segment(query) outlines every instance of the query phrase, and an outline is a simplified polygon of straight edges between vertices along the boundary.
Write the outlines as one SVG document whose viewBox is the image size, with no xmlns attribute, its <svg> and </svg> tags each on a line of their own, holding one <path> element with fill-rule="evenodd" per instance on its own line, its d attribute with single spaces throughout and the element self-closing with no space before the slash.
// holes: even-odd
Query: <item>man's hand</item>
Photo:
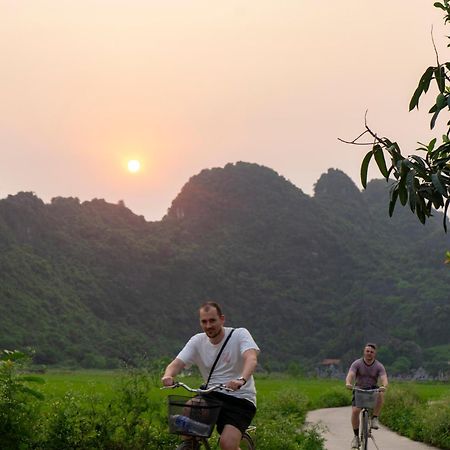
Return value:
<svg viewBox="0 0 450 450">
<path fill-rule="evenodd" d="M 165 386 L 172 386 L 174 383 L 174 378 L 171 376 L 163 376 L 161 380 L 164 387 Z"/>
<path fill-rule="evenodd" d="M 346 386 L 347 389 L 352 390 L 353 390 L 353 385 L 349 383 L 347 383 Z"/>
<path fill-rule="evenodd" d="M 237 380 L 232 380 L 226 383 L 226 387 L 233 390 L 234 391 L 239 390 L 245 383 L 245 381 L 241 379 Z"/>
<path fill-rule="evenodd" d="M 382 385 L 379 387 L 379 391 L 381 392 L 385 392 L 386 390 L 386 386 Z"/>
</svg>

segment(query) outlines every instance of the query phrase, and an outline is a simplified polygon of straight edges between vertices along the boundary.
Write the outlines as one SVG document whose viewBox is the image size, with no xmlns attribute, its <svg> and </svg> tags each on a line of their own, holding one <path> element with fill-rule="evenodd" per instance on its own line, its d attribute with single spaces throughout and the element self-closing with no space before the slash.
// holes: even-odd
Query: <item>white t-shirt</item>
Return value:
<svg viewBox="0 0 450 450">
<path fill-rule="evenodd" d="M 244 364 L 244 360 L 242 355 L 246 350 L 253 349 L 259 352 L 259 348 L 246 328 L 236 328 L 226 345 L 217 363 L 208 385 L 224 384 L 231 380 L 241 377 Z M 197 365 L 204 380 L 207 380 L 212 366 L 223 344 L 231 331 L 231 327 L 224 327 L 225 335 L 221 342 L 217 344 L 212 344 L 205 333 L 198 333 L 192 337 L 178 355 L 177 358 L 183 361 L 188 368 L 192 365 Z M 252 375 L 242 388 L 236 391 L 228 391 L 224 392 L 239 398 L 247 399 L 256 405 L 256 391 L 253 377 Z"/>
</svg>

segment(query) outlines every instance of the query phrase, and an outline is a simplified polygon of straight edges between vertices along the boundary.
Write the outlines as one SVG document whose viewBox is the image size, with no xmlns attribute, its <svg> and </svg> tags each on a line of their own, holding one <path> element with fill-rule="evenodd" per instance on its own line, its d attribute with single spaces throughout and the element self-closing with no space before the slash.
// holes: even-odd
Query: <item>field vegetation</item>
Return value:
<svg viewBox="0 0 450 450">
<path fill-rule="evenodd" d="M 433 384 L 420 385 L 410 383 L 396 385 L 389 389 L 389 394 L 382 415 L 383 423 L 393 430 L 414 440 L 421 441 L 442 449 L 450 449 L 450 390 L 448 385 L 441 384 L 437 386 Z"/>
<path fill-rule="evenodd" d="M 30 376 L 23 373 L 21 363 L 23 355 L 13 352 L 2 356 L 0 363 L 0 434 L 2 438 L 2 450 L 18 450 L 105 449 L 109 450 L 168 449 L 175 448 L 178 438 L 167 432 L 167 396 L 174 391 L 160 391 L 160 369 L 153 367 L 112 371 L 57 371 Z M 258 396 L 258 412 L 254 422 L 257 428 L 255 434 L 259 450 L 323 450 L 323 441 L 320 428 L 304 426 L 307 410 L 325 407 L 349 405 L 351 395 L 344 389 L 340 380 L 305 379 L 282 374 L 261 375 L 257 376 Z M 404 384 L 390 388 L 383 420 L 390 427 L 415 439 L 423 440 L 444 449 L 450 449 L 448 438 L 449 410 L 448 387 L 442 384 Z M 183 379 L 190 385 L 199 385 L 199 379 L 194 376 Z"/>
</svg>

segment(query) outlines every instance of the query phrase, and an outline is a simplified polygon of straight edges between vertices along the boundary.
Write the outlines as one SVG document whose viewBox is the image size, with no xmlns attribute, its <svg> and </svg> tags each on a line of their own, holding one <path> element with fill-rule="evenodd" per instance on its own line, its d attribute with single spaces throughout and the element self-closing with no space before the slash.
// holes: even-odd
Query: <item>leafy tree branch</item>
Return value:
<svg viewBox="0 0 450 450">
<path fill-rule="evenodd" d="M 393 177 L 394 181 L 390 190 L 389 215 L 393 214 L 397 201 L 404 206 L 408 204 L 412 212 L 416 214 L 421 223 L 425 224 L 427 218 L 432 216 L 433 208 L 437 210 L 442 209 L 444 213 L 443 224 L 445 232 L 447 232 L 447 213 L 450 203 L 450 119 L 447 123 L 448 131 L 442 136 L 439 144 L 438 138 L 434 138 L 427 144 L 420 143 L 416 151 L 424 153 L 404 156 L 398 143 L 386 137 L 379 137 L 367 124 L 367 117 L 365 123 L 365 129 L 358 137 L 351 141 L 340 140 L 344 142 L 356 145 L 371 145 L 371 149 L 365 156 L 362 162 L 360 174 L 363 187 L 367 187 L 367 175 L 370 162 L 374 159 L 380 172 L 387 181 Z M 427 68 L 421 77 L 409 104 L 409 111 L 419 107 L 419 101 L 422 96 L 427 93 L 433 80 L 438 90 L 435 102 L 429 111 L 432 115 L 429 128 L 434 129 L 439 114 L 443 111 L 450 111 L 450 62 L 440 63 L 434 40 L 433 44 L 437 57 L 436 66 L 431 66 Z M 434 6 L 445 11 L 444 24 L 450 23 L 450 4 L 448 0 L 441 2 L 435 2 Z"/>
</svg>

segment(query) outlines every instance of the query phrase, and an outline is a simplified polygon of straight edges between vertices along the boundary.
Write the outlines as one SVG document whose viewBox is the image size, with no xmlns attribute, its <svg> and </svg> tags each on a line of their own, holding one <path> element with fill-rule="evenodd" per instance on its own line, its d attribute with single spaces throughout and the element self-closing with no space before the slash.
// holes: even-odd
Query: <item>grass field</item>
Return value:
<svg viewBox="0 0 450 450">
<path fill-rule="evenodd" d="M 116 370 L 109 371 L 91 370 L 69 371 L 56 371 L 48 372 L 40 376 L 47 382 L 39 388 L 46 396 L 54 398 L 64 396 L 68 391 L 89 394 L 95 394 L 102 397 L 107 401 L 113 396 L 119 384 L 121 376 L 127 376 L 127 372 Z M 255 375 L 259 401 L 275 398 L 279 392 L 287 390 L 294 390 L 307 396 L 312 404 L 324 396 L 327 391 L 341 389 L 346 393 L 342 380 L 329 379 L 299 378 L 290 377 L 283 374 L 269 375 Z M 431 401 L 438 400 L 450 393 L 449 383 L 439 382 L 408 382 L 391 380 L 391 386 L 401 386 L 413 390 L 424 400 Z M 187 384 L 191 383 L 194 387 L 201 382 L 195 377 L 187 377 L 183 379 Z M 158 381 L 157 376 L 153 381 L 156 388 Z M 158 392 L 152 390 L 153 396 Z M 161 396 L 167 395 L 162 391 Z"/>
<path fill-rule="evenodd" d="M 21 418 L 24 427 L 16 429 L 10 438 L 10 445 L 3 440 L 1 449 L 60 450 L 64 448 L 117 450 L 160 449 L 174 449 L 179 438 L 169 434 L 167 428 L 167 409 L 165 397 L 176 391 L 160 389 L 159 373 L 142 370 L 120 371 L 61 371 L 49 371 L 39 376 L 46 382 L 33 387 L 44 394 L 44 399 L 37 401 L 30 398 L 30 408 L 18 409 L 18 416 L 11 410 L 11 419 Z M 308 410 L 326 407 L 350 405 L 351 393 L 344 388 L 343 380 L 294 378 L 283 374 L 269 375 L 257 374 L 258 410 L 254 423 L 257 427 L 258 450 L 322 450 L 324 441 L 316 428 L 302 428 Z M 402 416 L 403 429 L 395 423 L 391 426 L 404 434 L 429 442 L 438 434 L 438 444 L 446 450 L 447 415 L 440 413 L 439 420 L 432 423 L 424 422 L 416 411 L 424 410 L 424 405 L 442 404 L 447 408 L 449 388 L 445 383 L 410 383 L 393 381 L 389 387 L 386 405 L 386 419 L 398 418 L 399 399 L 413 399 L 415 403 L 403 402 L 405 406 Z M 199 386 L 200 380 L 194 377 L 184 377 L 183 381 L 192 386 Z M 183 395 L 188 393 L 179 389 L 175 393 Z M 389 406 L 390 394 L 393 400 Z M 425 432 L 428 426 L 430 433 Z"/>
</svg>

